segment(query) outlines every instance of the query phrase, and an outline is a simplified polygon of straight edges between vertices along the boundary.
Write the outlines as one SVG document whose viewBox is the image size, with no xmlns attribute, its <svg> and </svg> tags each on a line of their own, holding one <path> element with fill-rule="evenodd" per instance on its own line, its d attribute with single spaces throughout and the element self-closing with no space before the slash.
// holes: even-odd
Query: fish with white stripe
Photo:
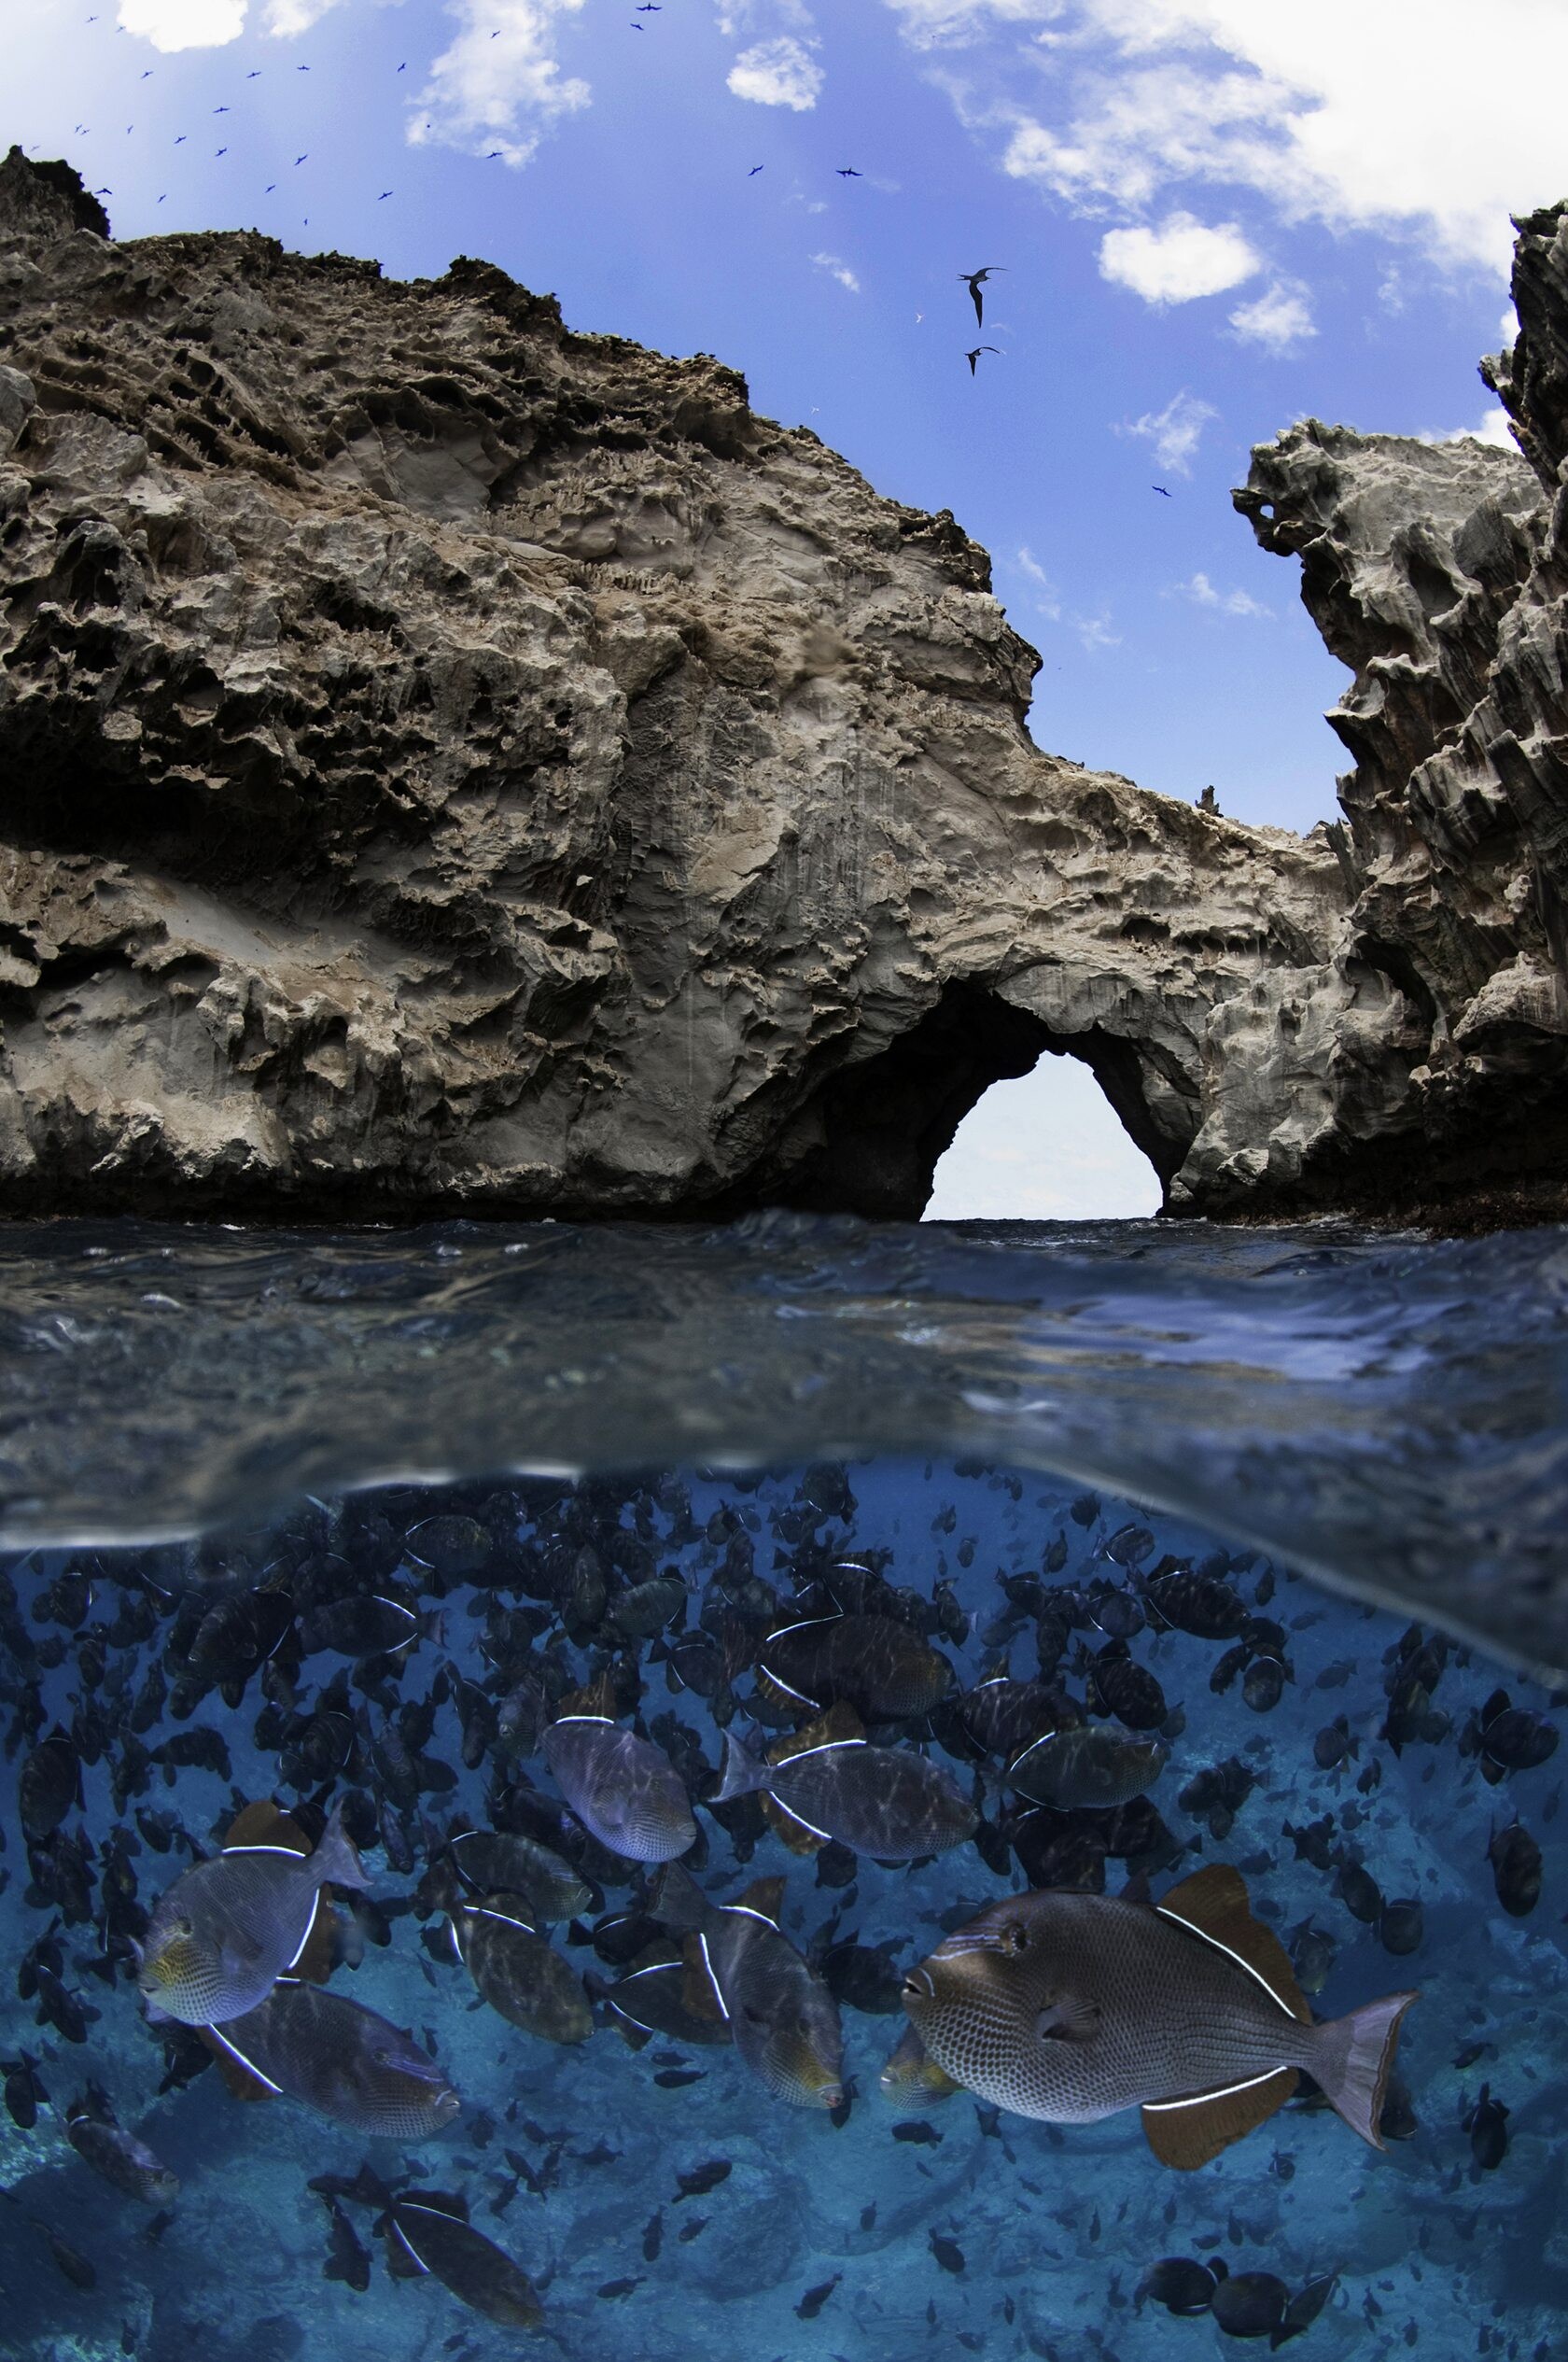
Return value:
<svg viewBox="0 0 1568 2362">
<path fill-rule="evenodd" d="M 1137 2105 L 1151 2147 L 1162 2161 L 1183 2170 L 1199 2166 L 1269 2116 L 1294 2094 L 1301 2069 L 1310 2074 L 1339 2115 L 1370 2146 L 1382 2147 L 1378 2125 L 1401 2021 L 1415 1993 L 1395 1992 L 1329 2023 L 1315 2024 L 1279 1939 L 1252 1917 L 1240 1875 L 1216 1863 L 1178 1883 L 1159 1903 L 1065 1891 L 1031 1891 L 999 1902 L 943 1943 L 904 1982 L 904 2007 L 931 2059 L 971 2092 L 1024 2116 L 1057 2123 L 1089 2123 Z"/>
</svg>

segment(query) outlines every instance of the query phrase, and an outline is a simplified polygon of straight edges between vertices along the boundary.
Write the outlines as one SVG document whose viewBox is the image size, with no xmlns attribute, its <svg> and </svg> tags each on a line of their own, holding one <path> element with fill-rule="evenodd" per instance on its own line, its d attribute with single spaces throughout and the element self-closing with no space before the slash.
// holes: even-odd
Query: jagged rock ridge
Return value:
<svg viewBox="0 0 1568 2362">
<path fill-rule="evenodd" d="M 957 1123 L 988 1083 L 1053 1047 L 1087 1057 L 1180 1210 L 1271 1212 L 1384 1196 L 1423 1119 L 1419 1073 L 1432 1033 L 1418 975 L 1357 925 L 1365 855 L 1327 834 L 1247 829 L 1041 753 L 1023 726 L 1035 659 L 989 595 L 987 559 L 953 523 L 885 501 L 813 436 L 757 418 L 735 373 L 564 329 L 556 306 L 479 262 L 408 285 L 339 256 L 307 260 L 247 232 L 112 244 L 69 171 L 11 153 L 0 192 L 0 1204 L 349 1216 L 445 1210 L 727 1212 L 767 1202 L 913 1215 Z M 1452 1172 L 1472 1178 L 1476 1144 L 1455 1135 Z"/>
</svg>

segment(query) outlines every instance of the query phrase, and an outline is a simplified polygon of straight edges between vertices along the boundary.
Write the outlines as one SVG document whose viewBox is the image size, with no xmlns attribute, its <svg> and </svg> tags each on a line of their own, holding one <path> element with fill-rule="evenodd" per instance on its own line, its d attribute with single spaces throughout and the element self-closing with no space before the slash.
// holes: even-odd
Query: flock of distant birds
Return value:
<svg viewBox="0 0 1568 2362">
<path fill-rule="evenodd" d="M 1007 266 L 987 265 L 972 273 L 959 273 L 959 279 L 968 287 L 974 306 L 977 327 L 984 327 L 984 282 Z M 972 378 L 977 375 L 978 359 L 986 353 L 1001 357 L 1001 349 L 983 342 L 964 353 Z M 663 13 L 663 0 L 639 0 L 631 21 L 631 30 L 646 30 L 637 20 L 651 14 Z M 865 176 L 855 167 L 838 167 L 836 176 L 847 179 Z M 504 160 L 507 150 L 500 148 L 486 151 L 483 161 Z M 1164 485 L 1153 485 L 1152 490 L 1168 499 L 1174 497 Z M 765 170 L 762 163 L 749 167 L 747 177 L 755 177 Z M 295 169 L 310 160 L 308 150 L 294 158 Z M 377 202 L 385 202 L 396 194 L 392 189 L 380 191 Z M 95 196 L 114 195 L 113 190 L 105 186 L 92 190 Z M 261 78 L 261 69 L 254 69 L 245 76 L 246 81 Z M 86 134 L 90 127 L 81 123 L 74 127 L 77 135 Z M 214 108 L 215 116 L 232 112 L 228 105 Z M 273 194 L 280 183 L 267 184 L 263 193 Z M 101 21 L 95 12 L 85 19 L 89 26 Z M 179 134 L 174 145 L 185 145 L 189 134 Z M 150 79 L 154 69 L 144 70 L 139 79 Z M 400 63 L 396 71 L 400 75 L 407 71 L 407 61 Z M 308 65 L 297 65 L 296 72 L 310 73 Z M 226 146 L 214 152 L 220 158 L 228 152 Z M 157 204 L 165 204 L 167 191 L 157 198 Z M 498 37 L 498 32 L 491 35 L 492 41 Z"/>
</svg>

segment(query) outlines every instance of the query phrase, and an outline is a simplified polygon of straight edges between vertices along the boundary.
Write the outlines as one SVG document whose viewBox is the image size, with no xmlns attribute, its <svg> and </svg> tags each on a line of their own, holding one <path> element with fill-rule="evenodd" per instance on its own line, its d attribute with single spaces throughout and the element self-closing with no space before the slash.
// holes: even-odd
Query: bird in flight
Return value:
<svg viewBox="0 0 1568 2362">
<path fill-rule="evenodd" d="M 309 151 L 304 152 L 294 160 L 296 167 L 308 160 Z"/>
<path fill-rule="evenodd" d="M 764 169 L 763 165 L 760 164 L 749 169 L 749 171 L 747 176 L 754 176 Z"/>
<path fill-rule="evenodd" d="M 844 177 L 856 177 L 864 176 L 855 168 L 836 168 L 837 176 Z"/>
<path fill-rule="evenodd" d="M 1000 349 L 987 345 L 978 345 L 965 353 L 971 370 L 972 377 L 977 373 L 977 361 L 982 351 L 1000 355 Z"/>
<path fill-rule="evenodd" d="M 1173 497 L 1166 487 L 1160 485 L 1154 485 L 1151 488 L 1155 492 L 1169 499 Z"/>
<path fill-rule="evenodd" d="M 977 325 L 983 326 L 983 306 L 982 285 L 994 272 L 1001 270 L 1006 266 L 986 266 L 972 274 L 959 274 L 959 279 L 968 286 L 975 307 Z"/>
<path fill-rule="evenodd" d="M 394 194 L 393 190 L 389 190 L 379 193 L 378 203 L 384 201 L 389 198 Z"/>
</svg>

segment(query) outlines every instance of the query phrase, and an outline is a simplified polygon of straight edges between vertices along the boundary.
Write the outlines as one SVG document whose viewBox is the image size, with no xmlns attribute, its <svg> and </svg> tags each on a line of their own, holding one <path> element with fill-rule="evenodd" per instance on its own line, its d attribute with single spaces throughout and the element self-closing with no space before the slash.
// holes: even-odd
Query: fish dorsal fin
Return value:
<svg viewBox="0 0 1568 2362">
<path fill-rule="evenodd" d="M 807 1751 L 832 1746 L 864 1741 L 864 1728 L 858 1714 L 847 1703 L 840 1701 L 795 1733 L 778 1740 L 769 1751 L 769 1761 L 777 1767 Z"/>
<path fill-rule="evenodd" d="M 705 1941 L 699 1933 L 686 1935 L 682 1945 L 683 1978 L 681 1991 L 681 2005 L 688 2015 L 699 2020 L 713 2023 L 723 2023 L 728 2018 L 712 1969 Z"/>
<path fill-rule="evenodd" d="M 1192 2171 L 1209 2162 L 1224 2149 L 1266 2121 L 1294 2095 L 1298 2080 L 1296 2068 L 1284 2066 L 1216 2091 L 1143 2104 L 1141 2114 L 1149 2146 L 1159 2161 L 1177 2170 Z"/>
<path fill-rule="evenodd" d="M 1277 1937 L 1251 1915 L 1245 1884 L 1238 1872 L 1228 1865 L 1215 1863 L 1196 1872 L 1167 1891 L 1155 1908 L 1158 1914 L 1224 1950 L 1266 1989 L 1286 2013 L 1306 2026 L 1313 2023 L 1311 2012 L 1298 1986 L 1291 1961 Z"/>
<path fill-rule="evenodd" d="M 236 1817 L 225 1834 L 222 1849 L 225 1853 L 263 1848 L 288 1850 L 307 1857 L 313 1849 L 302 1831 L 275 1803 L 268 1799 L 248 1804 Z"/>
<path fill-rule="evenodd" d="M 761 1792 L 759 1799 L 764 1821 L 791 1851 L 804 1857 L 817 1853 L 827 1840 L 809 1827 L 768 1793 Z"/>
<path fill-rule="evenodd" d="M 788 1710 L 798 1711 L 804 1707 L 815 1712 L 819 1709 L 820 1702 L 783 1680 L 782 1677 L 772 1672 L 763 1662 L 758 1664 L 756 1675 L 760 1694 L 771 1704 Z"/>
<path fill-rule="evenodd" d="M 777 1929 L 786 1884 L 785 1877 L 777 1875 L 754 1880 L 737 1900 L 737 1906 L 765 1920 Z"/>
<path fill-rule="evenodd" d="M 601 1718 L 614 1722 L 618 1708 L 613 1684 L 608 1673 L 602 1673 L 588 1684 L 563 1696 L 556 1709 L 555 1719 L 574 1717 L 584 1718 Z"/>
<path fill-rule="evenodd" d="M 231 2039 L 220 2035 L 215 2027 L 199 2027 L 193 2030 L 215 2058 L 222 2079 L 231 2096 L 242 2102 L 261 2102 L 275 2096 L 277 2088 L 248 2064 Z"/>
</svg>

